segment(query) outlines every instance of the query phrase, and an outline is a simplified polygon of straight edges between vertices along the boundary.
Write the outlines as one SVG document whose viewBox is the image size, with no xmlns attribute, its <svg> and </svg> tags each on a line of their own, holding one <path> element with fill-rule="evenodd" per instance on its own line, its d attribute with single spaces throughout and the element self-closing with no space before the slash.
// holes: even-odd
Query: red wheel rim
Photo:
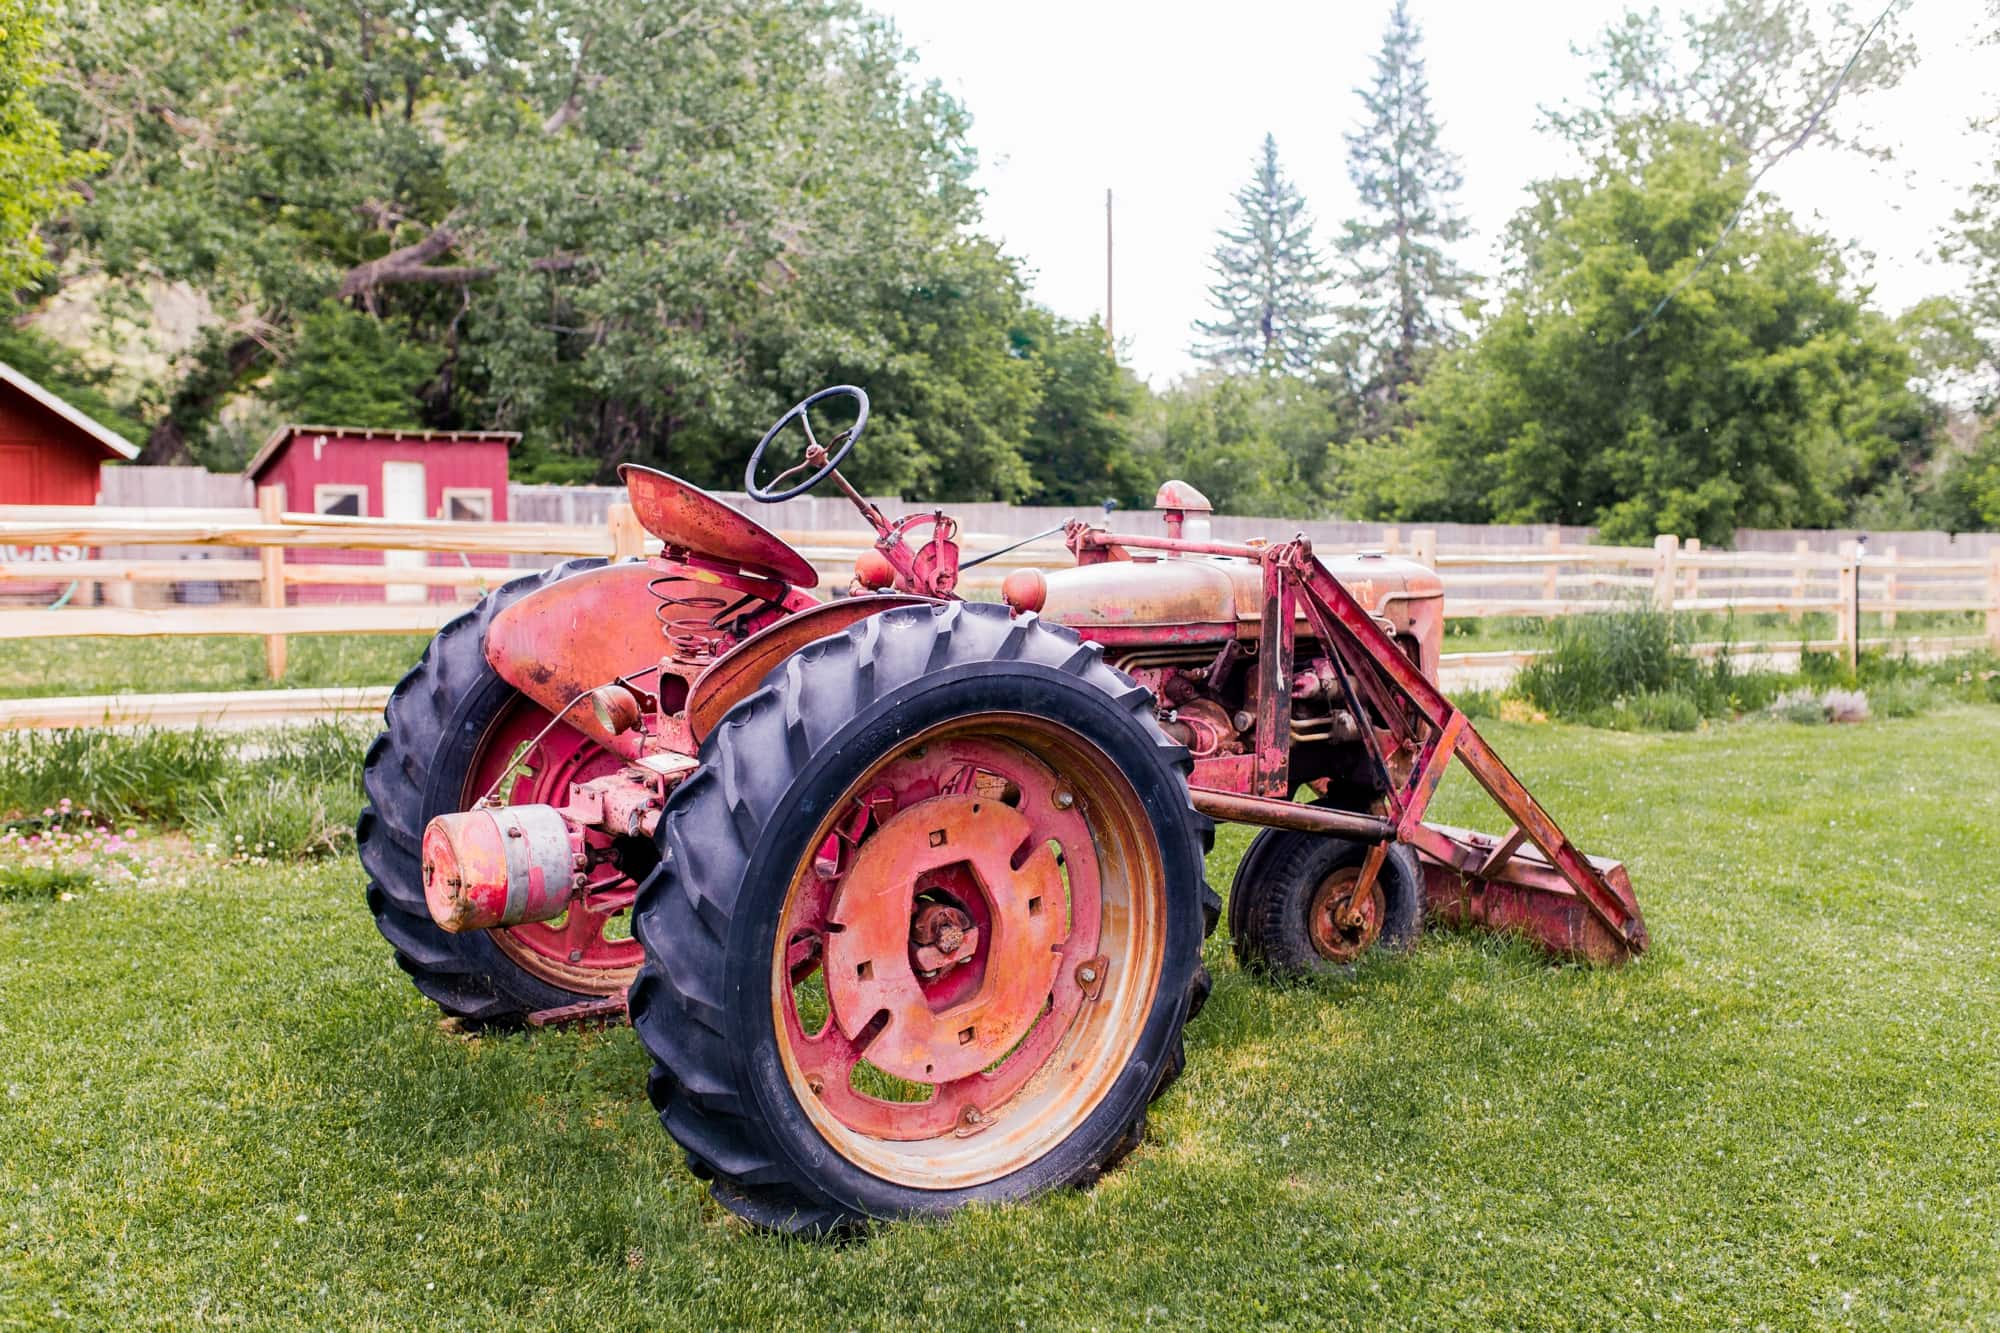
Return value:
<svg viewBox="0 0 2000 1333">
<path fill-rule="evenodd" d="M 1330 961 L 1344 965 L 1356 961 L 1379 939 L 1387 906 L 1379 874 L 1368 893 L 1356 901 L 1353 894 L 1361 873 L 1357 866 L 1340 868 L 1325 878 L 1316 889 L 1308 907 L 1307 920 L 1308 935 L 1316 952 Z"/>
<path fill-rule="evenodd" d="M 492 930 L 489 934 L 508 957 L 540 980 L 569 991 L 598 995 L 617 994 L 628 988 L 642 960 L 641 947 L 629 934 L 629 913 L 637 886 L 612 863 L 594 865 L 588 887 L 561 918 Z M 567 804 L 569 785 L 617 771 L 623 761 L 571 727 L 557 724 L 538 740 L 551 715 L 526 698 L 517 698 L 493 721 L 482 741 L 461 799 L 461 808 L 469 808 L 514 766 L 517 771 L 498 793 L 506 804 Z M 609 836 L 592 832 L 593 844 L 609 847 Z"/>
<path fill-rule="evenodd" d="M 1144 809 L 1111 760 L 1073 734 L 1044 720 L 1009 716 L 940 727 L 876 764 L 834 804 L 788 894 L 773 958 L 773 1005 L 786 1075 L 818 1128 L 841 1154 L 891 1179 L 938 1188 L 990 1179 L 1030 1162 L 1074 1128 L 1125 1067 L 1151 1002 L 1164 952 L 1165 917 L 1157 843 Z"/>
</svg>

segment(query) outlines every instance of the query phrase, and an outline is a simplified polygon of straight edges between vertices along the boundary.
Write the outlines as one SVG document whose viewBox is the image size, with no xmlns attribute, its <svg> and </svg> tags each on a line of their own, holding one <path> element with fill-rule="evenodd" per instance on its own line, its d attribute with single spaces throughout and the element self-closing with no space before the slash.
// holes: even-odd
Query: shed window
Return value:
<svg viewBox="0 0 2000 1333">
<path fill-rule="evenodd" d="M 314 511 L 320 515 L 360 517 L 366 514 L 366 487 L 357 485 L 318 484 L 314 490 Z"/>
<path fill-rule="evenodd" d="M 445 488 L 443 492 L 443 518 L 453 521 L 487 522 L 492 519 L 492 492 L 487 488 Z"/>
</svg>

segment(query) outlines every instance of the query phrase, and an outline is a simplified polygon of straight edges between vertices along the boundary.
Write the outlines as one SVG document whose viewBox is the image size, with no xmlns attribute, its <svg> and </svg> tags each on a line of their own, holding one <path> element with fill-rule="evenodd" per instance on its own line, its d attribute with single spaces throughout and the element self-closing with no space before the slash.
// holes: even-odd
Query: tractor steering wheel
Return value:
<svg viewBox="0 0 2000 1333">
<path fill-rule="evenodd" d="M 810 491 L 833 473 L 858 442 L 867 424 L 869 412 L 869 397 L 859 386 L 835 385 L 818 391 L 793 406 L 767 431 L 756 447 L 746 467 L 745 490 L 750 497 L 763 503 L 777 503 Z M 802 424 L 808 444 L 805 460 L 782 472 L 767 487 L 757 484 L 757 472 L 766 450 L 795 418 Z M 809 419 L 809 410 L 817 404 L 836 397 L 848 397 L 858 401 L 858 415 L 853 425 L 834 438 L 834 449 L 830 454 L 818 444 Z M 805 480 L 785 490 L 774 489 L 784 480 L 802 470 L 816 466 L 817 470 Z"/>
</svg>

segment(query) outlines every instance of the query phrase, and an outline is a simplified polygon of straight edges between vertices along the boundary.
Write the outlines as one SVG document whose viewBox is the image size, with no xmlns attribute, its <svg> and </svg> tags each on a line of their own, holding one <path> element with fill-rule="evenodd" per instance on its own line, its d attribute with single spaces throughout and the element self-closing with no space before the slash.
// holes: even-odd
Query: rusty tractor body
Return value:
<svg viewBox="0 0 2000 1333">
<path fill-rule="evenodd" d="M 866 395 L 840 387 L 794 407 L 757 448 L 746 483 L 756 499 L 780 499 L 831 479 L 876 533 L 844 596 L 818 600 L 816 571 L 778 536 L 693 485 L 643 467 L 622 469 L 637 517 L 663 547 L 654 558 L 563 571 L 504 591 L 442 636 L 393 703 L 371 764 L 361 840 L 378 921 L 421 987 L 454 1014 L 498 1022 L 630 1016 L 656 1059 L 653 1100 L 721 1201 L 759 1225 L 819 1231 L 1090 1180 L 1135 1144 L 1147 1104 L 1179 1073 L 1181 1027 L 1207 993 L 1198 944 L 1217 916 L 1199 866 L 1209 819 L 1264 825 L 1231 890 L 1229 922 L 1239 958 L 1266 972 L 1338 970 L 1372 947 L 1407 947 L 1423 919 L 1521 932 L 1559 955 L 1610 965 L 1644 951 L 1647 931 L 1622 866 L 1582 855 L 1435 684 L 1443 626 L 1441 581 L 1425 566 L 1375 553 L 1325 560 L 1304 537 L 1237 544 L 1209 539 L 1206 500 L 1180 482 L 1161 488 L 1162 530 L 1127 534 L 1075 519 L 1062 530 L 1073 566 L 1010 573 L 999 606 L 961 601 L 959 526 L 942 508 L 889 519 L 837 471 L 866 426 Z M 1491 795 L 1509 824 L 1497 837 L 1429 823 L 1425 811 L 1454 759 Z M 756 484 L 758 461 L 792 420 L 804 422 L 806 481 L 783 493 Z M 858 403 L 857 421 L 827 450 L 813 438 L 809 413 L 835 397 Z"/>
</svg>

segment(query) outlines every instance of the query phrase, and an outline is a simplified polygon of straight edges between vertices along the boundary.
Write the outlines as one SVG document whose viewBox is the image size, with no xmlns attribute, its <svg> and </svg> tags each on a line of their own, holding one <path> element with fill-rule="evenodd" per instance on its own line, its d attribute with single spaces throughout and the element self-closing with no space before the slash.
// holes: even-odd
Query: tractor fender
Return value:
<svg viewBox="0 0 2000 1333">
<path fill-rule="evenodd" d="M 839 632 L 871 616 L 899 607 L 935 603 L 938 599 L 898 592 L 838 598 L 797 612 L 747 638 L 709 665 L 693 684 L 685 711 L 692 738 L 699 744 L 735 704 L 758 688 L 773 668 L 811 642 Z"/>
<path fill-rule="evenodd" d="M 586 691 L 656 665 L 663 650 L 662 630 L 653 610 L 658 601 L 648 587 L 661 573 L 644 562 L 628 561 L 596 567 L 552 582 L 507 606 L 490 622 L 484 648 L 486 660 L 499 676 L 549 712 L 558 714 Z M 577 708 L 566 721 L 606 745 L 614 738 L 602 732 L 589 708 Z"/>
</svg>

